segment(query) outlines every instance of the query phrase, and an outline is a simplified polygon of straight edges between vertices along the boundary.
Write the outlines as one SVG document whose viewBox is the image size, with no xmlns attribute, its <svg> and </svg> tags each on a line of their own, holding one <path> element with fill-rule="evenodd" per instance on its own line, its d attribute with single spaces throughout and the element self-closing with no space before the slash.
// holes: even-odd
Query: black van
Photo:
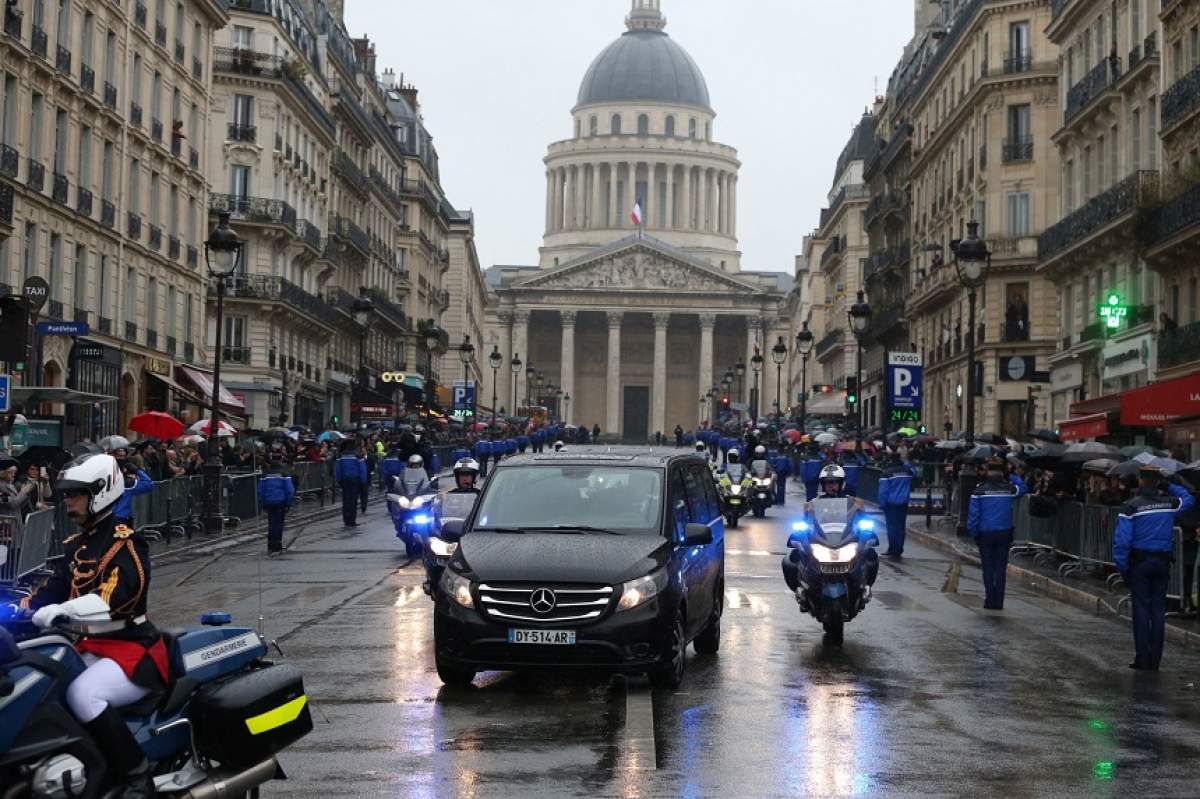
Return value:
<svg viewBox="0 0 1200 799">
<path fill-rule="evenodd" d="M 490 476 L 472 512 L 464 522 L 450 522 L 442 529 L 441 539 L 458 544 L 440 580 L 435 603 L 435 650 L 438 675 L 447 685 L 466 685 L 481 670 L 578 666 L 626 673 L 647 672 L 655 686 L 676 687 L 683 678 L 688 642 L 700 653 L 713 654 L 719 649 L 724 587 L 724 527 L 714 483 L 705 460 L 695 455 L 633 448 L 577 447 L 564 452 L 522 455 L 502 461 Z"/>
</svg>

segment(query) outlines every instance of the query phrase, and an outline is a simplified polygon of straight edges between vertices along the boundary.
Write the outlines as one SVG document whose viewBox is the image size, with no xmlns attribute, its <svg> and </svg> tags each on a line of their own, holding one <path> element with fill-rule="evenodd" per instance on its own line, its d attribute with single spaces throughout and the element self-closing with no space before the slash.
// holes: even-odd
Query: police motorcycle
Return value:
<svg viewBox="0 0 1200 799">
<path fill-rule="evenodd" d="M 765 447 L 759 446 L 755 450 L 755 457 L 752 461 L 749 469 L 752 484 L 749 495 L 750 506 L 753 514 L 756 518 L 764 518 L 767 509 L 774 504 L 776 476 L 767 459 Z"/>
<path fill-rule="evenodd" d="M 480 469 L 478 462 L 469 457 L 458 460 L 453 467 L 455 489 L 439 495 L 433 506 L 434 516 L 433 531 L 421 555 L 427 576 L 422 588 L 428 596 L 436 601 L 436 594 L 445 566 L 458 548 L 457 540 L 446 540 L 441 537 L 441 531 L 448 522 L 465 522 L 479 497 L 479 491 L 476 485 Z"/>
<path fill-rule="evenodd" d="M 150 761 L 156 793 L 181 799 L 214 799 L 254 792 L 267 781 L 286 778 L 275 756 L 311 731 L 312 722 L 300 672 L 295 667 L 267 661 L 267 641 L 251 628 L 232 627 L 228 613 L 208 613 L 201 617 L 201 627 L 162 635 L 167 648 L 170 679 L 167 689 L 118 710 Z M 65 698 L 68 685 L 86 669 L 73 644 L 90 616 L 59 617 L 45 632 L 32 626 L 28 612 L 9 606 L 0 633 L 0 784 L 5 796 L 50 799 L 107 797 L 120 786 L 96 743 L 68 709 Z M 106 605 L 96 615 L 109 619 Z"/>
<path fill-rule="evenodd" d="M 806 504 L 804 517 L 792 524 L 792 532 L 787 542 L 788 550 L 782 561 L 783 574 L 789 589 L 793 591 L 801 611 L 810 614 L 822 624 L 830 642 L 842 641 L 844 624 L 852 620 L 864 609 L 871 599 L 871 590 L 878 573 L 878 538 L 875 520 L 868 516 L 856 498 L 825 494 Z M 842 471 L 838 466 L 826 467 L 829 475 Z M 822 487 L 830 485 L 832 481 L 822 481 Z"/>
<path fill-rule="evenodd" d="M 731 448 L 727 453 L 725 467 L 716 473 L 716 481 L 724 518 L 729 528 L 736 529 L 741 518 L 749 512 L 750 495 L 753 488 L 753 476 L 740 461 L 739 451 Z"/>
<path fill-rule="evenodd" d="M 437 497 L 437 479 L 430 479 L 424 467 L 424 459 L 415 454 L 409 457 L 403 472 L 392 478 L 387 495 L 388 508 L 393 521 L 397 537 L 405 542 L 407 557 L 414 558 L 421 554 L 424 542 L 429 536 L 434 520 L 434 503 Z"/>
</svg>

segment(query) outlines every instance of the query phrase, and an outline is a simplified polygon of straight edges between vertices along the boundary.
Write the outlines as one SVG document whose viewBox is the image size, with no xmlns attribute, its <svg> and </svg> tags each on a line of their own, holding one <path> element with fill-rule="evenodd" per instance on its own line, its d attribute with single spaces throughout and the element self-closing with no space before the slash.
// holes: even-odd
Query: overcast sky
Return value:
<svg viewBox="0 0 1200 799">
<path fill-rule="evenodd" d="M 377 45 L 379 73 L 391 66 L 419 89 L 423 115 L 440 155 L 442 187 L 457 208 L 475 210 L 477 246 L 483 268 L 498 264 L 536 264 L 544 223 L 544 157 L 549 143 L 572 136 L 571 113 L 584 72 L 597 54 L 623 32 L 631 0 L 465 0 L 445 1 L 347 0 L 347 25 L 353 37 L 367 34 Z M 803 236 L 814 226 L 832 181 L 836 158 L 878 85 L 880 93 L 913 29 L 913 0 L 662 0 L 668 33 L 690 53 L 705 74 L 716 113 L 714 139 L 737 148 L 741 159 L 738 205 L 743 270 L 791 271 Z"/>
</svg>

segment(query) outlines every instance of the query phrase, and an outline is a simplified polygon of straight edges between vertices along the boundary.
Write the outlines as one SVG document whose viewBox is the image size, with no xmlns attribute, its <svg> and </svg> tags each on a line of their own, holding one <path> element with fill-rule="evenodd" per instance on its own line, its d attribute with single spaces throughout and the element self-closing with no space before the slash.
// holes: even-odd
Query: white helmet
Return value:
<svg viewBox="0 0 1200 799">
<path fill-rule="evenodd" d="M 767 454 L 767 449 L 763 445 L 759 445 L 755 447 L 754 452 L 755 458 L 760 460 L 765 458 Z"/>
<path fill-rule="evenodd" d="M 706 444 L 702 441 L 696 441 L 694 446 L 697 453 L 706 453 L 708 448 Z"/>
<path fill-rule="evenodd" d="M 82 455 L 65 465 L 59 475 L 55 489 L 60 493 L 86 493 L 90 496 L 89 511 L 92 516 L 98 516 L 110 509 L 124 493 L 125 487 L 124 479 L 117 460 L 109 454 L 91 453 Z"/>
<path fill-rule="evenodd" d="M 555 452 L 559 452 L 564 450 L 565 446 L 563 441 L 560 440 L 555 442 L 553 446 Z"/>
<path fill-rule="evenodd" d="M 819 475 L 819 483 L 822 488 L 826 487 L 827 483 L 837 483 L 837 487 L 836 491 L 840 492 L 845 483 L 846 474 L 843 468 L 836 464 L 831 463 L 823 467 Z"/>
<path fill-rule="evenodd" d="M 477 477 L 480 471 L 480 465 L 475 459 L 469 457 L 461 459 L 454 464 L 453 469 L 453 473 L 456 477 L 462 474 L 470 474 L 474 477 Z"/>
<path fill-rule="evenodd" d="M 407 467 L 414 469 L 424 469 L 424 462 L 422 456 L 418 454 L 412 454 L 407 460 Z"/>
</svg>

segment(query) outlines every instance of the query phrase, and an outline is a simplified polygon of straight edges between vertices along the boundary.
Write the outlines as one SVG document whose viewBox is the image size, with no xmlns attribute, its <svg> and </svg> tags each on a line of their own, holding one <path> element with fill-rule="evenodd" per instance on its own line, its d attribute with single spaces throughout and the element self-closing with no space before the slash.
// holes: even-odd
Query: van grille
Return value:
<svg viewBox="0 0 1200 799">
<path fill-rule="evenodd" d="M 509 584 L 484 584 L 479 585 L 480 605 L 485 615 L 492 620 L 502 623 L 516 622 L 538 624 L 552 624 L 595 620 L 601 616 L 612 601 L 614 591 L 611 586 Z"/>
</svg>

